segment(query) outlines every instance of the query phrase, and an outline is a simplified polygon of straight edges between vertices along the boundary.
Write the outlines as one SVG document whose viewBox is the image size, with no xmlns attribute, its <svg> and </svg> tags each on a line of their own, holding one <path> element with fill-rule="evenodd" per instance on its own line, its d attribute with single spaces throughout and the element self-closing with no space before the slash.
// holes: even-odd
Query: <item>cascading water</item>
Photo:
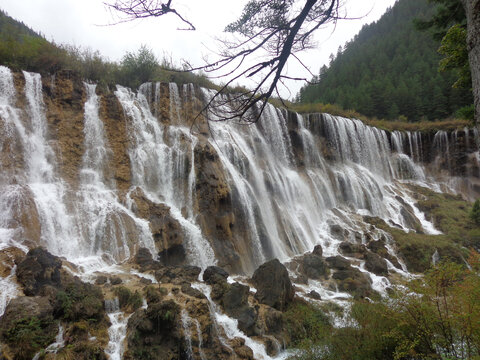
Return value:
<svg viewBox="0 0 480 360">
<path fill-rule="evenodd" d="M 203 236 L 201 230 L 195 222 L 194 215 L 191 210 L 193 185 L 194 179 L 191 174 L 193 165 L 186 166 L 194 163 L 193 151 L 196 141 L 186 128 L 174 126 L 167 128 L 162 127 L 156 118 L 151 114 L 149 105 L 145 96 L 141 91 L 136 95 L 128 89 L 118 86 L 116 95 L 130 119 L 130 123 L 133 143 L 129 151 L 133 177 L 132 185 L 140 187 L 147 196 L 155 203 L 164 203 L 170 207 L 170 212 L 174 219 L 178 221 L 184 229 L 187 240 L 187 252 L 190 263 L 204 267 L 215 263 L 213 251 L 209 243 Z M 191 206 L 186 215 L 182 214 L 182 209 L 186 206 Z M 177 106 L 177 99 L 171 103 Z M 171 99 L 178 95 L 178 90 Z M 173 113 L 179 114 L 178 108 Z"/>
<path fill-rule="evenodd" d="M 123 355 L 124 349 L 123 343 L 126 337 L 127 327 L 128 321 L 131 315 L 127 315 L 119 309 L 118 297 L 113 300 L 106 302 L 105 306 L 111 325 L 109 329 L 108 328 L 109 341 L 108 345 L 105 351 L 109 356 L 110 360 L 121 360 Z"/>
<path fill-rule="evenodd" d="M 80 172 L 80 188 L 78 192 L 77 218 L 83 219 L 80 224 L 88 250 L 87 254 L 97 254 L 103 252 L 116 259 L 127 259 L 130 255 L 129 242 L 136 241 L 140 246 L 148 248 L 152 254 L 156 254 L 155 247 L 148 223 L 144 220 L 137 217 L 119 201 L 113 179 L 106 178 L 105 174 L 108 170 L 109 155 L 111 151 L 106 143 L 103 124 L 99 117 L 99 99 L 95 92 L 96 85 L 85 84 L 87 92 L 84 120 L 85 151 L 82 161 L 82 168 Z"/>
<path fill-rule="evenodd" d="M 275 257 L 284 260 L 311 249 L 317 244 L 323 244 L 326 255 L 338 255 L 336 244 L 340 243 L 331 236 L 328 224 L 341 222 L 345 228 L 350 227 L 330 211 L 336 208 L 377 216 L 408 229 L 409 225 L 402 215 L 403 204 L 396 199 L 400 189 L 392 185 L 395 179 L 401 179 L 398 163 L 392 154 L 386 132 L 366 126 L 362 122 L 326 115 L 311 120 L 320 125 L 325 138 L 321 140 L 305 126 L 311 121 L 298 115 L 298 131 L 303 152 L 303 164 L 296 165 L 289 159 L 294 150 L 285 138 L 288 133 L 286 120 L 282 113 L 269 105 L 258 125 L 247 126 L 233 122 L 225 123 L 212 122 L 212 145 L 216 150 L 229 177 L 231 187 L 239 200 L 239 204 L 250 228 L 249 234 L 253 249 L 254 267 L 259 265 L 264 259 Z M 327 142 L 333 151 L 335 162 L 327 161 L 321 153 L 322 140 Z M 423 180 L 422 172 L 411 171 L 410 178 Z M 204 96 L 211 100 L 213 93 L 205 89 Z"/>
<path fill-rule="evenodd" d="M 210 123 L 211 134 L 192 133 L 187 115 L 199 98 L 211 99 L 212 92 L 186 85 L 179 91 L 177 85 L 143 84 L 137 93 L 119 85 L 115 94 L 127 119 L 114 125 L 126 127 L 125 151 L 131 176 L 126 187 L 118 185 L 114 167 L 114 148 L 106 120 L 100 117 L 102 98 L 96 94 L 96 85 L 84 84 L 86 99 L 83 120 L 83 152 L 79 161 L 78 182 L 71 184 L 62 175 L 62 166 L 54 126 L 47 116 L 48 110 L 43 98 L 41 75 L 24 72 L 25 84 L 24 91 L 18 95 L 11 70 L 0 66 L 0 250 L 14 245 L 25 251 L 38 244 L 80 266 L 79 274 L 90 282 L 95 271 L 107 272 L 105 258 L 118 265 L 132 256 L 138 247 L 146 247 L 155 258 L 158 251 L 147 219 L 139 218 L 134 210 L 133 192 L 140 189 L 151 203 L 166 205 L 170 217 L 179 223 L 184 236 L 188 263 L 204 268 L 221 260 L 215 257 L 219 245 L 207 236 L 212 232 L 199 220 L 198 203 L 202 195 L 198 175 L 203 169 L 196 168 L 202 146 L 208 144 L 216 154 L 214 159 L 226 178 L 231 210 L 232 253 L 238 254 L 238 268 L 248 274 L 265 261 L 275 257 L 283 261 L 311 250 L 320 243 L 325 257 L 338 255 L 341 241 L 365 242 L 364 230 L 363 215 L 378 216 L 389 224 L 407 231 L 414 228 L 411 219 L 416 219 L 427 234 L 438 234 L 433 226 L 416 207 L 413 198 L 403 183 L 409 181 L 439 190 L 444 188 L 421 162 L 428 161 L 421 133 L 397 132 L 389 133 L 367 126 L 360 121 L 325 115 L 289 115 L 268 104 L 258 124 L 247 126 L 239 121 Z M 438 132 L 432 143 L 439 152 L 448 152 L 444 160 L 437 158 L 437 166 L 452 172 L 455 145 L 464 141 L 466 149 L 476 146 L 466 130 L 452 135 Z M 226 337 L 241 336 L 254 351 L 256 358 L 268 358 L 263 347 L 240 333 L 235 322 L 220 312 L 210 300 L 212 313 Z M 109 314 L 112 324 L 108 354 L 115 359 L 121 359 L 121 347 L 128 318 L 116 311 Z M 0 279 L 0 315 L 17 291 L 12 275 Z M 312 281 L 303 286 L 305 292 L 317 289 L 325 300 L 344 301 L 347 295 Z M 199 322 L 182 312 L 188 342 L 197 332 L 202 360 L 202 339 Z M 383 293 L 389 284 L 386 278 L 368 273 L 375 289 Z M 405 266 L 399 258 L 395 265 L 388 261 L 389 270 L 409 277 Z M 340 225 L 348 234 L 340 239 L 331 228 Z M 386 247 L 391 257 L 395 259 L 394 247 L 387 240 Z M 479 168 L 467 168 L 468 176 L 478 176 Z M 214 121 L 223 112 L 221 108 L 208 116 Z M 366 273 L 364 264 L 357 260 L 356 268 Z M 199 284 L 198 288 L 208 296 L 210 291 Z M 474 133 L 475 141 L 479 141 L 478 133 Z"/>
</svg>

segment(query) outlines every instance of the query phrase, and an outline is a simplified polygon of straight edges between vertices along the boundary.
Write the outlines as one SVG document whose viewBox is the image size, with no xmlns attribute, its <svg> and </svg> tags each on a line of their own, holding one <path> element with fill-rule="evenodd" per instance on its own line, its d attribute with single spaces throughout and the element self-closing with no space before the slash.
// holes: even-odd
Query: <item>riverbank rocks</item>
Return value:
<svg viewBox="0 0 480 360">
<path fill-rule="evenodd" d="M 388 268 L 386 260 L 376 254 L 371 252 L 367 252 L 365 255 L 365 267 L 368 271 L 372 272 L 377 275 L 381 276 L 385 276 L 388 275 Z"/>
<path fill-rule="evenodd" d="M 8 354 L 7 359 L 30 359 L 39 351 L 53 343 L 59 330 L 59 324 L 63 325 L 65 346 L 62 352 L 67 359 L 106 359 L 104 349 L 108 341 L 107 329 L 109 325 L 103 306 L 103 294 L 99 287 L 84 282 L 62 268 L 62 260 L 41 248 L 36 248 L 29 251 L 17 266 L 17 280 L 25 296 L 20 296 L 10 301 L 4 314 L 0 319 L 0 345 L 4 353 Z"/>
<path fill-rule="evenodd" d="M 155 277 L 158 282 L 163 283 L 171 283 L 176 285 L 180 285 L 186 282 L 190 283 L 196 281 L 201 271 L 200 267 L 189 265 L 179 266 L 163 267 L 155 272 Z"/>
<path fill-rule="evenodd" d="M 273 259 L 260 266 L 254 273 L 252 277 L 252 282 L 257 290 L 255 297 L 260 303 L 268 305 L 280 311 L 284 311 L 289 303 L 293 300 L 295 293 L 294 289 L 288 275 L 288 272 L 284 265 L 282 265 L 278 259 Z"/>
</svg>

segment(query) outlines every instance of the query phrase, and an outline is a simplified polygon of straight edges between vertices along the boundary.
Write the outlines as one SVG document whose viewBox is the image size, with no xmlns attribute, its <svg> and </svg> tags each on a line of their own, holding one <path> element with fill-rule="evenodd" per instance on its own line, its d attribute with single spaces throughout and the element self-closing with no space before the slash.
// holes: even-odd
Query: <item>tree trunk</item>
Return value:
<svg viewBox="0 0 480 360">
<path fill-rule="evenodd" d="M 472 79 L 472 88 L 474 100 L 475 112 L 475 122 L 477 126 L 480 126 L 480 0 L 462 0 L 462 3 L 465 9 L 467 20 L 467 46 Z"/>
</svg>

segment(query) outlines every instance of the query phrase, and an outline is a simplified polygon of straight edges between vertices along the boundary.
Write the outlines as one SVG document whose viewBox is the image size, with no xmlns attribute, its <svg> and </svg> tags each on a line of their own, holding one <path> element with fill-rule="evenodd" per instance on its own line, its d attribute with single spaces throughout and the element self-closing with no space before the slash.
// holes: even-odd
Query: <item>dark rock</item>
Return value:
<svg viewBox="0 0 480 360">
<path fill-rule="evenodd" d="M 239 328 L 249 336 L 254 335 L 254 327 L 256 319 L 256 314 L 253 308 L 249 307 L 248 301 L 249 287 L 241 284 L 237 282 L 229 286 L 227 290 L 225 291 L 221 300 L 221 304 L 223 308 L 228 315 L 237 319 Z"/>
<path fill-rule="evenodd" d="M 198 277 L 201 271 L 201 268 L 195 266 L 185 265 L 187 266 L 164 267 L 154 272 L 156 280 L 162 283 L 172 283 L 176 285 L 180 285 L 186 282 L 190 283 L 198 280 Z"/>
<path fill-rule="evenodd" d="M 165 266 L 176 266 L 180 265 L 184 263 L 186 258 L 186 252 L 182 244 L 178 245 L 174 245 L 163 251 L 159 252 L 159 259 L 161 264 Z"/>
<path fill-rule="evenodd" d="M 124 282 L 123 281 L 120 277 L 110 277 L 110 283 L 113 285 L 118 285 Z"/>
<path fill-rule="evenodd" d="M 154 302 L 145 310 L 141 309 L 136 311 L 129 319 L 127 327 L 127 338 L 128 348 L 123 359 L 157 359 L 164 360 L 183 359 L 181 355 L 183 351 L 182 347 L 184 343 L 182 336 L 180 314 L 180 307 L 172 300 Z"/>
<path fill-rule="evenodd" d="M 186 294 L 186 295 L 194 297 L 200 299 L 205 299 L 205 295 L 200 291 L 192 287 L 190 283 L 184 283 L 183 285 L 182 283 L 181 289 L 182 293 Z"/>
<path fill-rule="evenodd" d="M 31 250 L 30 250 L 24 260 L 18 265 L 16 274 L 18 282 L 23 286 L 25 295 L 30 296 L 38 295 L 43 287 L 47 285 L 51 285 L 55 287 L 61 286 L 61 274 L 60 272 L 62 264 L 61 260 L 57 257 L 52 255 L 47 251 L 41 248 L 36 248 Z"/>
<path fill-rule="evenodd" d="M 312 253 L 313 254 L 308 254 L 304 256 L 301 263 L 301 267 L 300 271 L 304 274 L 309 278 L 314 279 L 319 279 L 324 276 L 328 273 L 328 269 L 326 264 L 324 260 L 320 257 Z"/>
<path fill-rule="evenodd" d="M 388 268 L 386 260 L 376 254 L 371 252 L 367 252 L 365 255 L 365 267 L 368 271 L 372 272 L 377 275 L 381 276 L 385 276 L 388 275 Z"/>
<path fill-rule="evenodd" d="M 371 287 L 371 281 L 368 275 L 364 273 L 357 269 L 350 266 L 349 268 L 336 271 L 332 276 L 333 279 L 336 280 L 338 286 L 338 290 L 347 292 L 352 294 L 356 297 L 364 298 L 370 296 L 374 293 L 373 289 Z"/>
<path fill-rule="evenodd" d="M 277 334 L 283 331 L 284 329 L 283 316 L 282 312 L 281 312 L 270 307 L 268 307 L 264 310 L 263 317 L 264 323 L 266 327 L 266 332 L 269 334 Z"/>
<path fill-rule="evenodd" d="M 368 249 L 377 254 L 383 257 L 386 257 L 388 253 L 388 251 L 385 245 L 385 241 L 382 239 L 380 240 L 375 240 L 368 242 L 367 247 Z"/>
<path fill-rule="evenodd" d="M 145 278 L 141 277 L 143 278 L 140 278 L 140 283 L 145 285 L 149 285 L 152 284 L 152 280 Z"/>
<path fill-rule="evenodd" d="M 146 248 L 139 248 L 135 256 L 135 263 L 139 265 L 143 269 L 147 269 L 151 267 L 154 263 L 154 261 L 152 255 L 148 249 Z"/>
<path fill-rule="evenodd" d="M 364 245 L 360 244 L 354 244 L 347 241 L 345 241 L 339 244 L 339 250 L 343 255 L 351 257 L 359 258 L 363 258 L 364 254 L 366 250 Z"/>
<path fill-rule="evenodd" d="M 203 279 L 206 283 L 211 285 L 220 282 L 226 281 L 229 275 L 225 270 L 219 267 L 215 266 L 210 266 L 204 271 L 203 275 Z"/>
<path fill-rule="evenodd" d="M 332 235 L 333 236 L 338 239 L 341 240 L 345 239 L 346 235 L 346 230 L 341 226 L 337 224 L 334 224 L 330 225 L 330 231 Z"/>
<path fill-rule="evenodd" d="M 323 255 L 323 250 L 321 245 L 316 245 L 313 250 L 312 253 L 314 255 L 319 256 L 317 257 L 322 257 Z"/>
<path fill-rule="evenodd" d="M 97 285 L 101 285 L 105 284 L 108 280 L 106 276 L 102 275 L 99 276 L 98 275 L 95 281 L 96 286 Z"/>
<path fill-rule="evenodd" d="M 261 265 L 253 274 L 252 281 L 257 290 L 255 296 L 259 302 L 273 307 L 278 310 L 284 311 L 289 303 L 293 300 L 295 294 L 294 289 L 288 275 L 287 269 L 276 259 L 274 259 Z"/>
<path fill-rule="evenodd" d="M 350 262 L 346 259 L 340 256 L 335 256 L 333 257 L 328 257 L 325 259 L 330 268 L 336 269 L 339 270 L 344 270 L 350 268 Z"/>
<path fill-rule="evenodd" d="M 310 291 L 307 295 L 309 297 L 316 300 L 321 300 L 321 297 L 319 293 L 314 290 Z"/>
</svg>

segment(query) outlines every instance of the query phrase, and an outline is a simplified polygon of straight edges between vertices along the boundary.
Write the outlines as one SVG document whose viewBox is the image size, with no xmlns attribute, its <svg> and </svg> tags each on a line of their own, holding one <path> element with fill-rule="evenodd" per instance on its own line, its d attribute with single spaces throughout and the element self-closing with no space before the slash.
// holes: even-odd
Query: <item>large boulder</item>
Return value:
<svg viewBox="0 0 480 360">
<path fill-rule="evenodd" d="M 319 256 L 314 253 L 308 254 L 303 257 L 300 270 L 303 274 L 309 278 L 314 279 L 319 279 L 326 276 L 328 273 L 328 269 L 327 265 L 323 259 Z"/>
<path fill-rule="evenodd" d="M 268 305 L 280 311 L 284 311 L 289 303 L 294 299 L 295 292 L 289 277 L 288 272 L 284 265 L 277 259 L 273 259 L 260 266 L 254 273 L 252 277 L 252 282 L 257 290 L 255 296 L 260 303 Z"/>
<path fill-rule="evenodd" d="M 338 256 L 331 256 L 333 257 L 328 257 L 325 259 L 330 268 L 332 268 L 338 270 L 345 270 L 349 268 L 350 268 L 350 262 L 346 259 L 344 257 Z"/>
<path fill-rule="evenodd" d="M 188 265 L 183 266 L 163 267 L 155 272 L 155 279 L 161 283 L 172 283 L 178 285 L 180 285 L 186 282 L 190 283 L 198 280 L 198 277 L 201 271 L 201 268 L 194 266 Z"/>
<path fill-rule="evenodd" d="M 61 287 L 61 272 L 62 262 L 58 257 L 54 256 L 47 251 L 41 248 L 36 248 L 31 250 L 30 250 L 24 260 L 18 265 L 16 274 L 18 282 L 23 286 L 25 295 L 30 296 L 38 295 L 45 286 Z"/>
<path fill-rule="evenodd" d="M 226 281 L 229 275 L 225 270 L 217 266 L 210 266 L 208 267 L 207 267 L 203 274 L 203 279 L 207 284 L 212 285 L 216 283 Z"/>
<path fill-rule="evenodd" d="M 369 297 L 375 294 L 375 293 L 371 286 L 371 280 L 369 276 L 356 268 L 350 266 L 347 268 L 338 270 L 331 276 L 336 282 L 338 286 L 338 290 L 347 292 L 351 294 L 357 298 L 362 298 Z"/>
<path fill-rule="evenodd" d="M 225 291 L 221 300 L 221 304 L 227 315 L 237 319 L 239 329 L 246 333 L 248 337 L 254 335 L 254 327 L 256 320 L 256 314 L 253 308 L 250 307 L 248 303 L 249 287 L 236 282 L 228 287 L 226 291 Z"/>
<path fill-rule="evenodd" d="M 380 276 L 384 276 L 388 275 L 388 268 L 386 260 L 384 259 L 380 256 L 376 254 L 371 252 L 367 252 L 365 255 L 365 268 L 369 271 L 374 273 L 375 274 Z"/>
<path fill-rule="evenodd" d="M 358 259 L 363 258 L 364 255 L 366 250 L 365 245 L 361 244 L 352 243 L 348 241 L 344 241 L 339 244 L 339 251 L 344 255 L 349 257 L 360 258 Z"/>
</svg>

